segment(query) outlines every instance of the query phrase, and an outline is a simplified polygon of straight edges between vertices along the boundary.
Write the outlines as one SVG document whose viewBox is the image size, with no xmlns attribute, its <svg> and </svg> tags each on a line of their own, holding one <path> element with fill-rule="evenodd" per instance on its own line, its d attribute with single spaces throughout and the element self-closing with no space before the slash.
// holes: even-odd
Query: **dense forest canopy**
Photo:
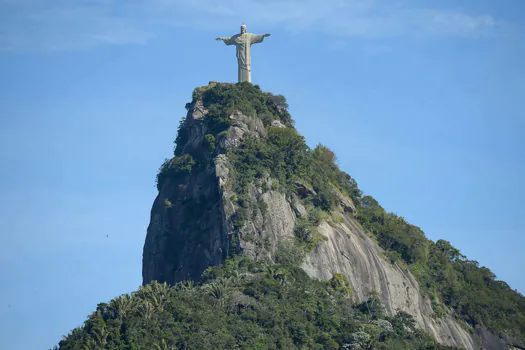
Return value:
<svg viewBox="0 0 525 350">
<path fill-rule="evenodd" d="M 400 313 L 393 317 L 385 315 L 379 301 L 373 298 L 360 304 L 351 303 L 344 276 L 336 275 L 329 281 L 320 281 L 309 278 L 306 273 L 296 266 L 298 253 L 293 246 L 284 244 L 278 255 L 278 263 L 254 262 L 247 258 L 238 257 L 230 260 L 221 267 L 212 267 L 205 271 L 202 282 L 181 282 L 172 287 L 154 282 L 129 295 L 123 295 L 107 303 L 101 303 L 81 328 L 76 329 L 59 343 L 60 349 L 104 348 L 109 349 L 230 349 L 239 348 L 262 349 L 293 349 L 297 348 L 326 349 L 449 349 L 438 344 L 426 333 L 416 328 L 414 319 L 406 313 Z"/>
</svg>

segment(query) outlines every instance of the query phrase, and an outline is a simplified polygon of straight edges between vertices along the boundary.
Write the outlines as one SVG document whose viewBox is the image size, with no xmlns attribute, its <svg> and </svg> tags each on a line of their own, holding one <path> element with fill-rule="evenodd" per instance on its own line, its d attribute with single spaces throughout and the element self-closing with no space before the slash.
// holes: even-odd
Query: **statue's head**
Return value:
<svg viewBox="0 0 525 350">
<path fill-rule="evenodd" d="M 242 24 L 241 27 L 241 34 L 242 34 L 246 33 L 247 29 L 246 24 Z"/>
</svg>

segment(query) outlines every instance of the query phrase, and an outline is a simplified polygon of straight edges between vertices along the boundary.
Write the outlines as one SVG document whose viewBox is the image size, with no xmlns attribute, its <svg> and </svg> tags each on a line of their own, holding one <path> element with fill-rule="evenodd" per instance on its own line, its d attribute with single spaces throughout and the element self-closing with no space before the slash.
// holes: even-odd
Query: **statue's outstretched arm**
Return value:
<svg viewBox="0 0 525 350">
<path fill-rule="evenodd" d="M 265 37 L 268 37 L 272 34 L 267 34 L 269 33 L 261 35 L 251 34 L 251 44 L 262 43 Z"/>
<path fill-rule="evenodd" d="M 227 45 L 231 45 L 231 41 L 230 43 L 231 37 L 218 37 L 214 40 L 221 41 L 222 41 Z"/>
</svg>

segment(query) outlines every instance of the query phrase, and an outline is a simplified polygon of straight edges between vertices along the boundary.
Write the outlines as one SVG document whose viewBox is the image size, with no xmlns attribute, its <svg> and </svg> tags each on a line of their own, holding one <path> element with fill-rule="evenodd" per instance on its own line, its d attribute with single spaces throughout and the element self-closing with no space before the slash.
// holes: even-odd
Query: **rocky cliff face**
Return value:
<svg viewBox="0 0 525 350">
<path fill-rule="evenodd" d="M 475 340 L 467 326 L 459 323 L 451 317 L 436 318 L 429 300 L 422 295 L 418 284 L 412 274 L 386 261 L 381 250 L 374 241 L 365 234 L 360 226 L 350 217 L 342 215 L 343 222 L 337 224 L 322 222 L 318 229 L 328 240 L 319 245 L 314 252 L 306 257 L 303 267 L 310 275 L 323 279 L 329 278 L 335 273 L 341 273 L 348 276 L 357 300 L 365 300 L 373 294 L 377 294 L 380 298 L 389 314 L 394 314 L 398 311 L 403 311 L 413 315 L 420 326 L 435 337 L 438 342 L 467 349 L 477 349 Z"/>
<path fill-rule="evenodd" d="M 303 200 L 309 192 L 316 192 L 298 180 L 296 193 L 287 193 L 279 187 L 279 181 L 266 172 L 259 173 L 243 190 L 242 201 L 238 189 L 238 173 L 231 156 L 231 150 L 242 146 L 247 139 L 266 140 L 268 128 L 294 128 L 286 117 L 285 108 L 269 100 L 267 105 L 273 108 L 271 115 L 249 114 L 234 110 L 222 119 L 224 127 L 216 134 L 215 124 L 208 120 L 210 114 L 203 97 L 207 89 L 199 89 L 195 94 L 179 133 L 185 134 L 179 140 L 178 156 L 164 164 L 159 177 L 159 193 L 153 205 L 143 255 L 143 284 L 156 280 L 171 283 L 189 279 L 198 279 L 207 266 L 219 264 L 233 254 L 241 253 L 256 259 L 274 259 L 279 243 L 288 240 L 294 240 L 298 221 L 308 216 L 307 204 Z M 480 339 L 470 327 L 450 315 L 436 317 L 429 299 L 422 294 L 419 284 L 411 273 L 386 259 L 383 250 L 367 234 L 354 217 L 355 206 L 349 197 L 334 188 L 339 203 L 330 214 L 319 219 L 315 225 L 318 238 L 313 249 L 307 249 L 302 266 L 309 275 L 321 279 L 329 279 L 337 272 L 349 277 L 355 301 L 363 301 L 374 295 L 380 298 L 389 314 L 404 311 L 414 316 L 418 324 L 441 343 L 467 349 L 480 349 Z M 488 347 L 505 349 L 507 345 L 499 344 Z"/>
</svg>

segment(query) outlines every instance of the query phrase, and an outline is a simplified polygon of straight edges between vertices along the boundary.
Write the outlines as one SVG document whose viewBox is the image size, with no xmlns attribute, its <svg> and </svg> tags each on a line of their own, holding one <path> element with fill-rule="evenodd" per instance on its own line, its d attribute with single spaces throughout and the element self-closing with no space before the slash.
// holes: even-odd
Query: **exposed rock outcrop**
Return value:
<svg viewBox="0 0 525 350">
<path fill-rule="evenodd" d="M 361 301 L 365 300 L 374 294 L 379 297 L 389 314 L 394 314 L 398 311 L 404 311 L 414 316 L 419 325 L 435 337 L 438 342 L 467 349 L 476 349 L 476 344 L 466 325 L 461 326 L 457 321 L 449 317 L 436 319 L 428 299 L 422 296 L 419 285 L 411 273 L 387 262 L 382 251 L 374 241 L 364 233 L 363 229 L 354 221 L 346 215 L 342 215 L 343 220 L 340 224 L 323 222 L 319 225 L 318 230 L 329 239 L 323 242 L 310 254 L 306 258 L 303 267 L 311 276 L 323 279 L 331 278 L 334 273 L 340 273 L 345 275 L 349 278 L 356 300 Z"/>
</svg>

